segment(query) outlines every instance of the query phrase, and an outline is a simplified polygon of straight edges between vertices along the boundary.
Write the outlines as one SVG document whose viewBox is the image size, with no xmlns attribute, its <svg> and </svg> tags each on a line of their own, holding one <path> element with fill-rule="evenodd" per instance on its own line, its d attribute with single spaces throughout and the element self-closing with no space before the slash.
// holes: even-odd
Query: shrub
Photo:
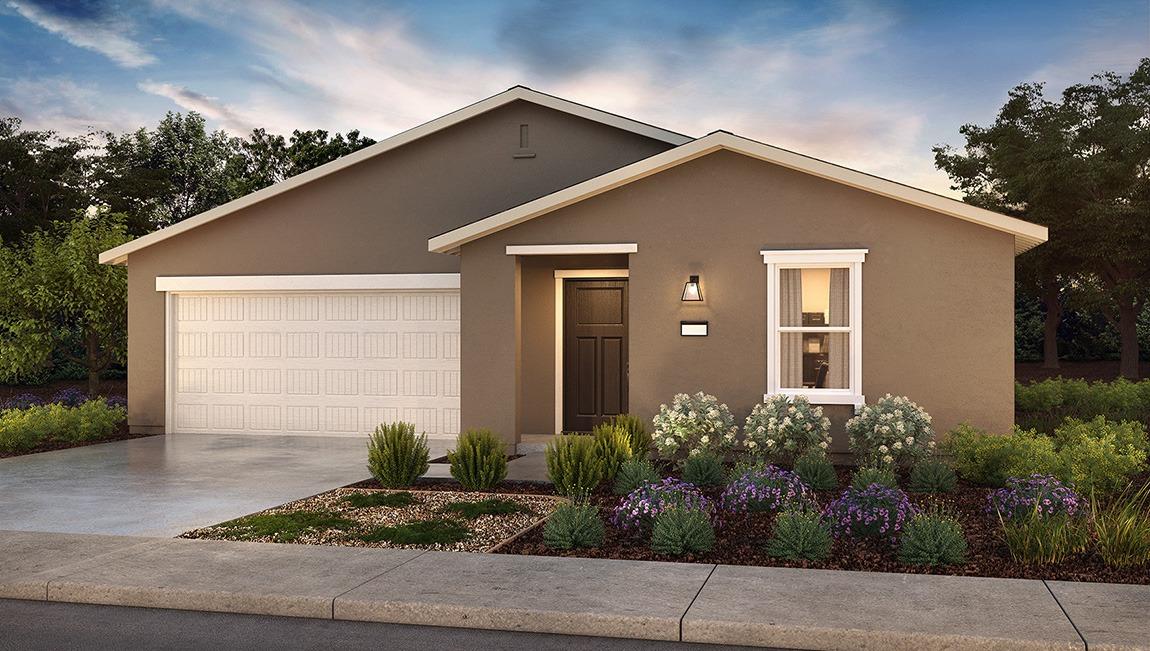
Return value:
<svg viewBox="0 0 1150 651">
<path fill-rule="evenodd" d="M 622 464 L 618 473 L 613 488 L 614 495 L 625 495 L 648 483 L 657 483 L 660 477 L 653 465 L 649 460 L 639 457 L 633 457 Z"/>
<path fill-rule="evenodd" d="M 603 470 L 604 478 L 608 481 L 613 481 L 621 465 L 632 456 L 630 440 L 625 432 L 608 423 L 602 423 L 593 429 L 596 453 L 603 462 Z"/>
<path fill-rule="evenodd" d="M 874 484 L 888 488 L 897 488 L 897 478 L 893 469 L 888 467 L 860 467 L 855 472 L 852 478 L 852 487 L 861 491 Z"/>
<path fill-rule="evenodd" d="M 832 532 L 836 538 L 845 536 L 862 537 L 883 537 L 895 542 L 906 521 L 916 513 L 907 496 L 902 490 L 877 485 L 871 485 L 861 490 L 852 487 L 845 490 L 839 498 L 827 506 L 823 516 L 829 521 Z"/>
<path fill-rule="evenodd" d="M 1010 520 L 1018 519 L 1033 514 L 1038 517 L 1046 517 L 1063 514 L 1071 516 L 1077 515 L 1082 505 L 1082 501 L 1079 495 L 1052 476 L 1035 474 L 1027 478 L 1009 478 L 1006 487 L 993 492 L 988 497 L 988 511 Z"/>
<path fill-rule="evenodd" d="M 11 397 L 0 403 L 0 409 L 26 409 L 30 407 L 44 404 L 42 399 L 35 394 L 29 393 L 23 393 Z"/>
<path fill-rule="evenodd" d="M 674 507 L 661 513 L 655 518 L 651 538 L 651 549 L 656 553 L 668 555 L 681 555 L 687 553 L 699 553 L 712 551 L 715 540 L 714 528 L 706 513 L 696 510 L 679 507 Z"/>
<path fill-rule="evenodd" d="M 745 421 L 743 444 L 747 451 L 753 455 L 761 455 L 774 462 L 791 462 L 798 457 L 813 453 L 824 453 L 830 442 L 830 420 L 823 416 L 823 407 L 813 407 L 807 398 L 801 396 L 793 397 L 777 394 L 769 397 L 765 403 L 756 404 Z"/>
<path fill-rule="evenodd" d="M 642 420 L 635 416 L 628 414 L 621 414 L 614 417 L 610 422 L 616 429 L 624 432 L 628 438 L 632 455 L 646 458 L 650 453 L 653 441 L 651 435 L 646 429 Z"/>
<path fill-rule="evenodd" d="M 932 458 L 927 458 L 916 464 L 911 470 L 908 480 L 908 487 L 911 492 L 920 493 L 945 493 L 953 491 L 956 485 L 956 475 L 950 465 L 938 459 Z"/>
<path fill-rule="evenodd" d="M 554 549 L 568 549 L 584 547 L 597 547 L 601 545 L 605 535 L 603 523 L 596 506 L 589 504 L 562 504 L 552 513 L 544 526 L 543 535 L 545 546 Z"/>
<path fill-rule="evenodd" d="M 415 435 L 415 424 L 401 422 L 387 424 L 380 424 L 370 436 L 368 447 L 368 468 L 371 474 L 384 488 L 398 488 L 410 486 L 429 469 L 429 451 L 426 434 Z"/>
<path fill-rule="evenodd" d="M 649 530 L 656 516 L 666 510 L 676 507 L 710 514 L 712 506 L 709 500 L 693 485 L 674 478 L 667 478 L 660 482 L 641 486 L 624 497 L 612 513 L 611 522 L 618 528 L 637 532 Z"/>
<path fill-rule="evenodd" d="M 766 551 L 770 556 L 792 561 L 824 561 L 830 554 L 833 541 L 829 526 L 816 511 L 802 509 L 785 511 L 779 514 L 775 521 L 773 533 L 766 546 Z"/>
<path fill-rule="evenodd" d="M 598 452 L 595 438 L 587 435 L 563 435 L 548 443 L 545 453 L 548 475 L 558 494 L 569 496 L 586 495 L 593 491 L 603 481 L 605 464 Z"/>
<path fill-rule="evenodd" d="M 810 500 L 808 488 L 795 474 L 772 465 L 757 469 L 753 469 L 728 484 L 720 499 L 722 510 L 729 513 L 743 513 L 753 511 L 778 511 L 803 505 Z"/>
<path fill-rule="evenodd" d="M 1131 477 L 1144 469 L 1147 458 L 1147 440 L 1146 429 L 1141 423 L 1129 421 L 1117 423 L 1100 416 L 1090 421 L 1069 418 L 1055 430 L 1054 437 L 1060 461 L 1059 476 L 1083 493 L 1110 492 L 1121 489 L 1128 485 Z"/>
<path fill-rule="evenodd" d="M 1136 421 L 1150 426 L 1150 379 L 1135 383 L 1125 379 L 1120 379 L 1113 382 L 1087 382 L 1083 380 L 1056 378 L 1024 385 L 1016 382 L 1015 391 L 1016 421 L 1024 427 L 1050 433 L 1068 416 L 1086 421 L 1101 415 L 1119 421 L 1125 420 Z"/>
<path fill-rule="evenodd" d="M 850 448 L 856 455 L 860 463 L 871 466 L 902 464 L 922 458 L 934 447 L 931 417 L 919 406 L 905 397 L 895 397 L 888 394 L 874 404 L 864 406 L 859 414 L 848 421 L 846 428 L 849 435 Z"/>
<path fill-rule="evenodd" d="M 700 392 L 694 395 L 676 394 L 670 406 L 663 404 L 654 418 L 654 445 L 662 457 L 672 459 L 682 459 L 693 453 L 709 451 L 721 456 L 734 444 L 737 428 L 726 404 L 720 404 L 715 397 Z"/>
<path fill-rule="evenodd" d="M 467 490 L 490 490 L 505 478 L 507 473 L 507 461 L 504 442 L 496 435 L 488 429 L 473 429 L 465 432 L 459 436 L 456 449 L 447 453 L 451 475 Z"/>
<path fill-rule="evenodd" d="M 1150 483 L 1136 490 L 1129 488 L 1104 507 L 1099 507 L 1092 499 L 1091 510 L 1099 554 L 1108 565 L 1115 567 L 1137 566 L 1150 562 Z"/>
<path fill-rule="evenodd" d="M 828 459 L 822 454 L 809 454 L 801 457 L 795 462 L 794 469 L 795 474 L 812 490 L 831 490 L 836 488 L 838 484 L 837 476 L 834 467 Z"/>
<path fill-rule="evenodd" d="M 715 455 L 709 452 L 704 452 L 687 457 L 683 465 L 682 479 L 697 486 L 715 486 L 724 484 L 724 471 L 722 461 Z"/>
<path fill-rule="evenodd" d="M 47 402 L 54 404 L 59 404 L 68 407 L 75 407 L 87 402 L 89 398 L 86 392 L 78 388 L 72 387 L 67 387 L 56 392 Z"/>
<path fill-rule="evenodd" d="M 74 407 L 66 407 L 58 403 L 33 406 L 23 409 L 9 409 L 0 411 L 0 452 L 24 452 L 51 441 L 76 442 L 95 440 L 107 437 L 115 433 L 117 428 L 126 418 L 126 409 L 122 407 L 111 407 L 101 400 L 91 400 Z"/>
<path fill-rule="evenodd" d="M 122 407 L 112 407 L 101 399 L 91 399 L 71 408 L 52 410 L 54 414 L 58 414 L 60 419 L 56 426 L 55 436 L 61 439 L 76 442 L 98 440 L 113 435 L 118 425 L 126 419 L 126 409 Z"/>
<path fill-rule="evenodd" d="M 1015 428 L 1011 434 L 999 435 L 990 434 L 967 425 L 961 425 L 948 434 L 943 446 L 954 458 L 955 468 L 960 477 L 977 484 L 996 487 L 1003 486 L 1008 477 L 1021 477 L 1036 474 L 1054 474 L 1060 465 L 1052 440 L 1033 431 Z"/>
<path fill-rule="evenodd" d="M 900 539 L 900 545 L 898 555 L 901 562 L 914 565 L 943 566 L 960 564 L 964 562 L 967 549 L 967 544 L 961 525 L 952 517 L 938 513 L 916 515 L 906 524 Z"/>
<path fill-rule="evenodd" d="M 110 407 L 127 407 L 127 397 L 119 395 L 114 396 L 109 396 L 104 398 L 105 403 Z"/>
<path fill-rule="evenodd" d="M 1015 519 L 1005 519 L 1000 516 L 1004 540 L 1014 561 L 1026 564 L 1060 563 L 1072 554 L 1084 551 L 1089 541 L 1089 531 L 1084 518 L 1072 516 L 1062 513 L 1050 516 L 1044 515 L 1034 509 Z"/>
</svg>

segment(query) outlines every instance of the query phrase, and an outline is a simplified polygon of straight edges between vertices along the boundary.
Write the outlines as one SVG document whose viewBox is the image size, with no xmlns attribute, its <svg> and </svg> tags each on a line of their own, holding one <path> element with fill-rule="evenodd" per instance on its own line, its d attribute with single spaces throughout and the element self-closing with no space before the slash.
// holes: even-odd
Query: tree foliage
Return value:
<svg viewBox="0 0 1150 651">
<path fill-rule="evenodd" d="M 59 138 L 52 131 L 22 130 L 19 118 L 0 118 L 0 241 L 14 241 L 25 232 L 71 214 L 89 205 L 90 191 L 88 176 L 91 161 L 86 154 L 90 149 L 87 137 Z"/>
</svg>

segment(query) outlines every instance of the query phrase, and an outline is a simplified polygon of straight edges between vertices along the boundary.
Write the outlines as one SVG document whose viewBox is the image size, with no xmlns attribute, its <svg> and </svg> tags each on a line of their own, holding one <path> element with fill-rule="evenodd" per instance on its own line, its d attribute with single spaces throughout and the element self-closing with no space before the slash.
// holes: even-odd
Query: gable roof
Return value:
<svg viewBox="0 0 1150 651">
<path fill-rule="evenodd" d="M 458 228 L 429 239 L 428 249 L 432 252 L 454 253 L 464 244 L 665 170 L 720 150 L 728 150 L 964 220 L 1014 235 L 1016 255 L 1048 240 L 1048 232 L 1046 227 L 980 208 L 956 200 L 722 131 L 717 131 L 690 142 Z"/>
<path fill-rule="evenodd" d="M 214 208 L 157 231 L 150 233 L 100 254 L 99 261 L 105 264 L 124 264 L 129 254 L 338 171 L 515 101 L 522 100 L 665 142 L 675 146 L 692 141 L 691 137 L 520 86 L 515 87 L 393 136 L 350 154 Z"/>
</svg>

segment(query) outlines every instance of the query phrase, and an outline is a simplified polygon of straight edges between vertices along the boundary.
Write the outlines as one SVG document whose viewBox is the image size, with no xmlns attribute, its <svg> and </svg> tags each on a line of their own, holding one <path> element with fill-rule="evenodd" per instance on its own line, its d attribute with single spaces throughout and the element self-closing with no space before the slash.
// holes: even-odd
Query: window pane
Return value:
<svg viewBox="0 0 1150 651">
<path fill-rule="evenodd" d="M 849 333 L 780 332 L 780 384 L 782 388 L 810 388 L 849 389 Z"/>
<path fill-rule="evenodd" d="M 849 326 L 849 268 L 806 268 L 801 269 L 780 269 L 779 274 L 779 302 L 780 326 L 786 327 L 809 326 Z"/>
</svg>

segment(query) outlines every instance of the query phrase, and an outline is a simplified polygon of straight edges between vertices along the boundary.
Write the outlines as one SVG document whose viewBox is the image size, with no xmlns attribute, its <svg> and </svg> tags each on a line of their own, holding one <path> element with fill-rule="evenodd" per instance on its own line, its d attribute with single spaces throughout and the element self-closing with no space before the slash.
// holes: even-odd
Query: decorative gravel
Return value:
<svg viewBox="0 0 1150 651">
<path fill-rule="evenodd" d="M 235 526 L 225 527 L 223 523 L 182 533 L 180 537 L 190 538 L 368 547 L 412 548 L 445 551 L 476 552 L 486 551 L 537 524 L 565 500 L 554 496 L 433 490 L 434 491 L 341 488 L 268 509 L 252 515 L 290 514 L 305 512 L 330 514 L 355 522 L 350 528 L 308 529 L 289 540 L 279 539 L 274 535 L 254 536 Z M 367 542 L 357 538 L 380 527 L 410 524 L 422 520 L 448 520 L 462 525 L 471 533 L 465 540 L 452 544 L 404 545 L 387 542 Z M 470 520 L 444 507 L 453 502 L 481 502 L 490 499 L 508 500 L 524 508 L 523 512 L 493 515 L 482 515 Z M 409 492 L 414 498 L 414 503 L 400 507 L 378 506 L 357 508 L 344 501 L 346 497 L 356 494 L 366 495 Z"/>
</svg>

